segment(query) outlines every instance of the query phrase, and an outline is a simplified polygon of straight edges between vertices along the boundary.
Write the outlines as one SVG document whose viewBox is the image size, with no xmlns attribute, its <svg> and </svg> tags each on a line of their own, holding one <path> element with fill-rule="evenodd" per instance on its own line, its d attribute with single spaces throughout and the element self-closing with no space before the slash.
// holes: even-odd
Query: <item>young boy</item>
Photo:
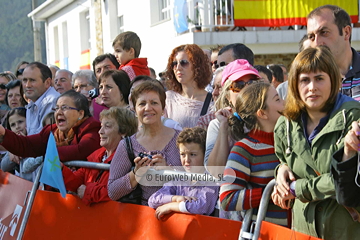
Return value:
<svg viewBox="0 0 360 240">
<path fill-rule="evenodd" d="M 139 75 L 145 75 L 150 76 L 150 72 L 148 67 L 146 58 L 138 58 L 141 48 L 141 43 L 140 39 L 137 34 L 133 32 L 128 31 L 120 34 L 115 38 L 113 42 L 114 54 L 116 58 L 120 65 L 119 69 L 120 69 L 126 72 L 131 80 L 135 77 Z"/>
<path fill-rule="evenodd" d="M 168 213 L 175 212 L 210 215 L 214 210 L 218 198 L 219 186 L 208 186 L 200 181 L 188 181 L 178 182 L 170 181 L 172 182 L 165 183 L 163 187 L 151 196 L 148 201 L 149 206 L 156 209 L 155 215 L 159 220 Z M 177 143 L 180 153 L 181 162 L 186 172 L 193 173 L 205 173 L 204 162 L 206 135 L 206 131 L 198 127 L 193 128 L 186 128 L 180 133 L 177 139 Z"/>
</svg>

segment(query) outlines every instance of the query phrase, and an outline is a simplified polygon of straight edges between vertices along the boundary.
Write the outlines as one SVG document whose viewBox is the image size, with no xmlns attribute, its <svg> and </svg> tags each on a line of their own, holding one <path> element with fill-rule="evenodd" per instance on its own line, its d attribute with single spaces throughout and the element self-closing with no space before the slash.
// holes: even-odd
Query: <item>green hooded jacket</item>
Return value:
<svg viewBox="0 0 360 240">
<path fill-rule="evenodd" d="M 293 172 L 296 178 L 295 192 L 297 197 L 294 202 L 293 209 L 293 218 L 292 223 L 294 230 L 317 237 L 327 239 L 358 239 L 360 235 L 360 222 L 354 222 L 348 211 L 335 200 L 335 192 L 334 181 L 331 174 L 331 165 L 332 155 L 339 149 L 343 147 L 344 138 L 349 129 L 351 129 L 351 123 L 360 119 L 360 103 L 356 101 L 349 101 L 344 103 L 330 115 L 328 122 L 312 141 L 311 147 L 305 138 L 301 119 L 294 121 L 288 121 L 284 116 L 280 117 L 275 127 L 275 151 L 281 163 L 286 163 Z M 360 211 L 360 207 L 356 209 Z"/>
</svg>

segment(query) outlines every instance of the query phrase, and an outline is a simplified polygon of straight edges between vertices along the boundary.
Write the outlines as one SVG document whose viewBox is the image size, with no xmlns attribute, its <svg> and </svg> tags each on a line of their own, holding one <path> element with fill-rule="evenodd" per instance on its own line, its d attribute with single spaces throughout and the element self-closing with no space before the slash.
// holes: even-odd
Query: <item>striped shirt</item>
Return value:
<svg viewBox="0 0 360 240">
<path fill-rule="evenodd" d="M 274 178 L 274 169 L 280 162 L 275 154 L 274 147 L 274 137 L 273 132 L 269 133 L 261 131 L 253 131 L 249 133 L 247 137 L 235 143 L 229 155 L 224 174 L 225 183 L 221 185 L 220 194 L 220 199 L 222 208 L 227 211 L 239 211 L 254 208 L 253 220 L 256 216 L 264 188 L 268 182 Z M 265 220 L 277 224 L 287 226 L 287 211 L 276 206 L 270 202 Z M 251 185 L 253 189 L 247 189 L 247 184 Z"/>
</svg>

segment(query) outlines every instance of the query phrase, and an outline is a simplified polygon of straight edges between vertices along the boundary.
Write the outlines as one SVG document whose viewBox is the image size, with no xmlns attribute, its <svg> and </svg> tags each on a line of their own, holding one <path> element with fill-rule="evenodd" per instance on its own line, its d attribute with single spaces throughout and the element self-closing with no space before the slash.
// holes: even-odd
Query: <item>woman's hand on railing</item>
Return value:
<svg viewBox="0 0 360 240">
<path fill-rule="evenodd" d="M 278 169 L 277 175 L 276 178 L 276 184 L 277 192 L 283 197 L 289 196 L 287 195 L 290 194 L 290 187 L 289 182 L 294 181 L 296 180 L 294 175 L 287 164 L 282 164 Z"/>
<path fill-rule="evenodd" d="M 284 209 L 290 209 L 291 205 L 290 202 L 291 204 L 292 199 L 296 198 L 289 192 L 285 197 L 284 197 L 280 195 L 278 191 L 278 188 L 275 184 L 273 191 L 271 195 L 271 198 L 274 204 Z"/>
</svg>

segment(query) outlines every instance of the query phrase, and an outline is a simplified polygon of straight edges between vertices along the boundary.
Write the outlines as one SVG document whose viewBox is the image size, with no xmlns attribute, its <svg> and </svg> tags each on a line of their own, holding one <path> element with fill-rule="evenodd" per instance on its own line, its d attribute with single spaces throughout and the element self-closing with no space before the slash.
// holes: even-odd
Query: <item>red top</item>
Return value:
<svg viewBox="0 0 360 240">
<path fill-rule="evenodd" d="M 145 75 L 150 76 L 150 71 L 148 67 L 147 58 L 135 58 L 124 64 L 119 67 L 119 69 L 125 71 L 128 75 L 131 81 L 137 76 L 141 75 Z"/>
<path fill-rule="evenodd" d="M 75 192 L 83 183 L 86 187 L 82 201 L 87 205 L 94 203 L 111 200 L 108 195 L 107 185 L 109 176 L 109 171 L 104 171 L 96 169 L 85 168 L 81 168 L 74 172 L 73 172 L 68 168 L 64 166 L 62 172 L 64 177 L 64 181 L 66 189 Z M 91 154 L 88 158 L 88 162 L 94 162 L 101 163 L 106 150 L 104 147 L 102 147 Z M 109 163 L 113 159 L 114 151 L 103 163 Z M 98 177 L 101 172 L 103 173 Z"/>
<path fill-rule="evenodd" d="M 91 117 L 84 121 L 81 125 L 74 128 L 75 135 L 70 145 L 57 147 L 59 157 L 62 162 L 73 160 L 86 160 L 89 155 L 100 147 L 100 138 L 98 132 L 100 128 L 100 123 Z M 20 136 L 11 131 L 6 129 L 5 135 L 1 144 L 10 152 L 18 156 L 25 157 L 31 157 L 44 156 L 46 151 L 48 139 L 51 130 L 54 133 L 57 128 L 56 124 L 52 124 L 44 127 L 40 133 L 28 136 Z"/>
</svg>

